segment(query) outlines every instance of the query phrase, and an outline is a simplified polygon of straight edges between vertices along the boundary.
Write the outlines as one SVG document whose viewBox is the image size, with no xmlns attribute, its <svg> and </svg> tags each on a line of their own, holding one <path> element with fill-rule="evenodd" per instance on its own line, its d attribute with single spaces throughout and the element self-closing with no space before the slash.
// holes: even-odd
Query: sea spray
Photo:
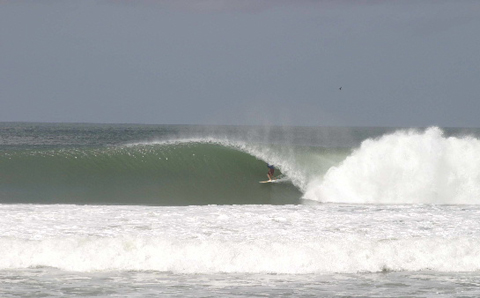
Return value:
<svg viewBox="0 0 480 298">
<path fill-rule="evenodd" d="M 422 204 L 426 203 L 445 204 L 480 204 L 480 140 L 473 137 L 445 137 L 441 129 L 433 127 L 421 132 L 414 130 L 399 131 L 376 139 L 368 139 L 339 165 L 331 168 L 324 176 L 310 182 L 304 195 L 306 199 L 324 202 L 351 203 L 387 203 L 400 204 L 407 203 Z"/>
</svg>

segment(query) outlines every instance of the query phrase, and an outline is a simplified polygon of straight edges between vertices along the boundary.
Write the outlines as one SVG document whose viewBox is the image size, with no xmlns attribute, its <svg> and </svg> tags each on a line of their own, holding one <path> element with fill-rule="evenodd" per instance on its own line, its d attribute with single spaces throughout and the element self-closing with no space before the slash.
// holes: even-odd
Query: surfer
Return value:
<svg viewBox="0 0 480 298">
<path fill-rule="evenodd" d="M 268 173 L 267 174 L 267 175 L 269 179 L 270 182 L 271 180 L 275 178 L 273 177 L 275 169 L 273 165 L 267 164 L 267 166 L 269 169 Z"/>
</svg>

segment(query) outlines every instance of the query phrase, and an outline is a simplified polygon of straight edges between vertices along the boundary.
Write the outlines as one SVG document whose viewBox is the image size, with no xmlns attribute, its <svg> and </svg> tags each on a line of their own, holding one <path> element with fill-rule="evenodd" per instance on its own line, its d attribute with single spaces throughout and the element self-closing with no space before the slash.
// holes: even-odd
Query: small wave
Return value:
<svg viewBox="0 0 480 298">
<path fill-rule="evenodd" d="M 13 269 L 46 266 L 72 271 L 150 270 L 183 273 L 281 273 L 294 274 L 317 273 L 342 273 L 431 270 L 445 272 L 474 271 L 480 270 L 480 241 L 476 239 L 417 238 L 396 240 L 379 240 L 356 237 L 351 238 L 307 239 L 300 241 L 251 240 L 247 242 L 233 242 L 213 240 L 181 240 L 157 237 L 151 238 L 116 237 L 112 238 L 84 237 L 73 238 L 66 237 L 59 239 L 55 238 L 36 241 L 28 240 L 2 238 L 0 249 L 3 256 L 0 260 L 0 269 Z"/>
</svg>

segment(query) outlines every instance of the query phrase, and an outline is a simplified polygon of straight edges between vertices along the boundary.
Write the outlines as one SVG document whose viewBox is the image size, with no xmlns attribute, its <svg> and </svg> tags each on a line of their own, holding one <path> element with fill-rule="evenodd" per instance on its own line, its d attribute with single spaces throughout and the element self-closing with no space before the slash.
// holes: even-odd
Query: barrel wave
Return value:
<svg viewBox="0 0 480 298">
<path fill-rule="evenodd" d="M 435 127 L 422 130 L 379 130 L 373 129 L 353 130 L 354 141 L 331 141 L 349 134 L 338 130 L 316 134 L 314 129 L 276 131 L 270 134 L 247 130 L 238 132 L 227 129 L 213 135 L 200 131 L 193 131 L 190 136 L 174 135 L 175 129 L 169 128 L 167 135 L 157 136 L 159 129 L 145 130 L 137 141 L 123 129 L 113 130 L 102 130 L 86 127 L 88 138 L 79 138 L 79 128 L 70 133 L 47 130 L 40 139 L 32 133 L 19 138 L 18 133 L 6 135 L 4 148 L 0 147 L 0 203 L 18 203 L 148 205 L 172 206 L 221 204 L 288 204 L 311 203 L 400 204 L 480 204 L 480 132 L 445 131 Z M 267 163 L 275 165 L 277 175 L 282 177 L 278 184 L 261 184 L 257 182 L 267 179 Z M 137 128 L 134 132 L 143 132 Z"/>
<path fill-rule="evenodd" d="M 302 193 L 289 182 L 272 185 L 260 185 L 258 181 L 266 179 L 267 169 L 263 160 L 250 154 L 239 144 L 225 144 L 210 140 L 183 140 L 158 142 L 101 148 L 80 148 L 49 150 L 27 150 L 10 152 L 2 156 L 1 176 L 3 181 L 0 191 L 2 203 L 35 203 L 116 204 L 168 205 L 241 204 L 294 204 L 299 202 Z"/>
</svg>

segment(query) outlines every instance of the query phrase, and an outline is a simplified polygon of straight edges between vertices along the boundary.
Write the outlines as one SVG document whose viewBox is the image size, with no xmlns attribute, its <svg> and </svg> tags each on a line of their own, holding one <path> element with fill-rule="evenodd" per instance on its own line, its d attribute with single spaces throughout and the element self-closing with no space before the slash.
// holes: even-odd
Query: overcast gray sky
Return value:
<svg viewBox="0 0 480 298">
<path fill-rule="evenodd" d="M 138 0 L 0 0 L 0 121 L 190 124 L 254 124 L 336 126 L 445 126 L 480 127 L 480 0 L 404 0 L 400 1 L 322 0 Z"/>
</svg>

